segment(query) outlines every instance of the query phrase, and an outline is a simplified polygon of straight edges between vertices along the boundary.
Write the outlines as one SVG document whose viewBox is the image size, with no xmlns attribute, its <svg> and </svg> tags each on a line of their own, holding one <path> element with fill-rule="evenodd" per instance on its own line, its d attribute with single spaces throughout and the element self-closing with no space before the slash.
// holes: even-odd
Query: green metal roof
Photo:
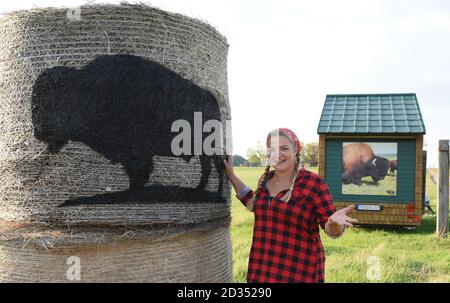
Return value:
<svg viewBox="0 0 450 303">
<path fill-rule="evenodd" d="M 389 134 L 401 133 L 414 134 L 425 134 L 425 128 L 415 92 L 407 94 L 373 94 L 327 95 L 320 120 L 317 132 L 320 134 L 327 133 L 337 133 L 358 134 L 362 133 Z"/>
</svg>

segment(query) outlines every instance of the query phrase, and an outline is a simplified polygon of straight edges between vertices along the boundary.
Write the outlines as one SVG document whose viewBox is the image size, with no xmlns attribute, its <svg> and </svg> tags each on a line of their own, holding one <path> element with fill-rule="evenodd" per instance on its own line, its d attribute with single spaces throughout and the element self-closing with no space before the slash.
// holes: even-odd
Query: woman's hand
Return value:
<svg viewBox="0 0 450 303">
<path fill-rule="evenodd" d="M 337 211 L 331 216 L 329 217 L 328 222 L 332 225 L 337 224 L 335 225 L 353 227 L 353 223 L 357 223 L 358 221 L 359 220 L 349 217 L 347 214 L 352 211 L 355 207 L 355 205 L 350 205 L 346 207 Z"/>
<path fill-rule="evenodd" d="M 356 223 L 359 221 L 346 215 L 355 208 L 355 205 L 350 205 L 340 210 L 335 212 L 332 216 L 329 217 L 328 221 L 325 226 L 325 233 L 332 238 L 336 238 L 341 237 L 346 227 L 346 226 L 351 227 L 354 225 L 351 223 Z"/>
<path fill-rule="evenodd" d="M 225 175 L 226 175 L 228 179 L 233 179 L 234 175 L 233 164 L 233 157 L 232 155 L 228 155 L 227 158 L 227 160 L 224 159 Z"/>
<path fill-rule="evenodd" d="M 237 194 L 238 193 L 247 186 L 234 174 L 233 165 L 233 156 L 229 155 L 228 154 L 227 159 L 228 160 L 223 159 L 224 164 L 225 172 L 226 177 L 229 179 L 235 190 Z"/>
</svg>

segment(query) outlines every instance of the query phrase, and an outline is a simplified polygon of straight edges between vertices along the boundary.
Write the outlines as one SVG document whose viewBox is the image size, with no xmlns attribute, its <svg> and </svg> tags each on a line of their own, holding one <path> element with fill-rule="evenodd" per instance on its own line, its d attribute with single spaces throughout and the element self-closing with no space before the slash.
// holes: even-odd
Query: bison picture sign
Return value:
<svg viewBox="0 0 450 303">
<path fill-rule="evenodd" d="M 337 210 L 342 209 L 353 204 L 357 205 L 353 215 L 361 225 L 419 226 L 423 212 L 423 199 L 425 187 L 426 155 L 423 150 L 425 129 L 416 93 L 379 93 L 377 94 L 330 94 L 326 96 L 317 131 L 319 135 L 319 162 L 318 171 L 329 186 Z M 413 207 L 408 216 L 407 206 Z"/>
<path fill-rule="evenodd" d="M 361 195 L 376 195 L 395 196 L 397 192 L 397 174 L 394 173 L 397 168 L 397 143 L 379 142 L 343 142 L 342 190 L 342 194 Z"/>
</svg>

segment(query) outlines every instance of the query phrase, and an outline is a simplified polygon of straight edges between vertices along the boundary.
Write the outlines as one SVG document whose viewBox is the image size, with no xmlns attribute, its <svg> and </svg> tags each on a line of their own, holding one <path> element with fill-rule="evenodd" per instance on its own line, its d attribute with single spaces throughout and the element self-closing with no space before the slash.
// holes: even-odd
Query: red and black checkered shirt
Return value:
<svg viewBox="0 0 450 303">
<path fill-rule="evenodd" d="M 296 178 L 291 198 L 287 203 L 280 200 L 287 190 L 282 191 L 276 195 L 271 202 L 266 185 L 256 200 L 253 207 L 255 218 L 252 244 L 248 267 L 247 282 L 324 282 L 324 266 L 325 258 L 323 246 L 320 238 L 319 225 L 324 228 L 329 216 L 333 214 L 335 210 L 329 188 L 320 176 L 301 168 Z M 249 190 L 240 200 L 245 205 L 255 194 L 253 190 Z M 273 176 L 274 170 L 269 173 L 269 179 Z"/>
</svg>

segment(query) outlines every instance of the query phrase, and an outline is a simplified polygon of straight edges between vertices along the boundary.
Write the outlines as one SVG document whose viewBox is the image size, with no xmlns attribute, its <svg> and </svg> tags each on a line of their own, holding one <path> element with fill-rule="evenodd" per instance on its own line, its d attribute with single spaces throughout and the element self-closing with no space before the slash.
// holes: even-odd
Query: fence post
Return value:
<svg viewBox="0 0 450 303">
<path fill-rule="evenodd" d="M 422 177 L 422 206 L 421 204 L 422 210 L 422 214 L 424 213 L 425 207 L 426 189 L 426 182 L 427 164 L 427 151 L 425 150 L 424 149 L 423 154 Z"/>
<path fill-rule="evenodd" d="M 448 229 L 449 197 L 449 140 L 439 140 L 439 179 L 438 186 L 437 221 L 437 235 L 440 237 L 447 237 L 448 233 Z"/>
</svg>

